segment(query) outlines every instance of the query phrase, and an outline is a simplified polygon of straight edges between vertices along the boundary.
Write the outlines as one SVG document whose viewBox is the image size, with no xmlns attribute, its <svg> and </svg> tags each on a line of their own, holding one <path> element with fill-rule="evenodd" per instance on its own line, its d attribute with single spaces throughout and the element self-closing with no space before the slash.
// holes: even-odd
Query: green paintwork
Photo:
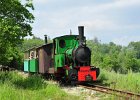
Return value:
<svg viewBox="0 0 140 100">
<path fill-rule="evenodd" d="M 24 60 L 24 70 L 25 72 L 29 72 L 29 60 Z"/>
<path fill-rule="evenodd" d="M 57 71 L 57 67 L 61 67 L 65 66 L 65 55 L 71 59 L 72 59 L 72 52 L 74 48 L 78 47 L 79 43 L 77 39 L 77 36 L 75 35 L 68 35 L 70 36 L 65 36 L 59 37 L 54 39 L 55 43 L 55 68 Z M 65 41 L 65 45 L 62 49 L 62 46 L 61 48 L 59 44 L 60 40 L 64 40 Z"/>
<path fill-rule="evenodd" d="M 55 55 L 55 66 L 58 67 L 63 67 L 65 64 L 65 55 L 63 54 L 57 54 L 59 55 Z"/>
<path fill-rule="evenodd" d="M 66 51 L 66 57 L 69 57 L 67 58 L 72 59 L 72 56 L 73 48 L 69 49 Z"/>
<path fill-rule="evenodd" d="M 78 46 L 78 40 L 75 38 L 78 38 L 74 35 L 68 35 L 70 36 L 66 36 L 55 38 L 56 45 L 55 54 L 60 54 L 65 53 L 66 50 L 69 49 L 73 48 Z M 59 45 L 59 41 L 63 39 L 64 41 L 65 39 L 65 47 L 63 48 L 62 49 Z"/>
<path fill-rule="evenodd" d="M 38 72 L 38 59 L 32 59 L 30 60 L 30 64 L 29 71 L 32 72 Z"/>
</svg>

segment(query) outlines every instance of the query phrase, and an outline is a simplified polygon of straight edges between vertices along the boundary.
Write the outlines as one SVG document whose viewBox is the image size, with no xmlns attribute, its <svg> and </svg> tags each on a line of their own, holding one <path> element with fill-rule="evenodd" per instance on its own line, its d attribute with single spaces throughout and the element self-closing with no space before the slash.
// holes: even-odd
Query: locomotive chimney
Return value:
<svg viewBox="0 0 140 100">
<path fill-rule="evenodd" d="M 78 26 L 79 34 L 79 44 L 82 45 L 84 41 L 84 26 Z"/>
<path fill-rule="evenodd" d="M 47 44 L 47 35 L 44 35 L 45 39 L 45 44 Z"/>
</svg>

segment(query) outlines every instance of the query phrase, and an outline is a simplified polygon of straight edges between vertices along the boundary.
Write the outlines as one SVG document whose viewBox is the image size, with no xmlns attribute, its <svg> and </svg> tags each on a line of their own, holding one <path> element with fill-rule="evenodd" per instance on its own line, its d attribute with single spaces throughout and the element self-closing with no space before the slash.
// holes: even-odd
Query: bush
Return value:
<svg viewBox="0 0 140 100">
<path fill-rule="evenodd" d="M 33 75 L 29 77 L 25 78 L 24 78 L 16 72 L 0 72 L 0 80 L 3 80 L 1 81 L 0 82 L 0 100 L 50 100 L 75 100 L 80 98 L 76 96 L 72 96 L 67 94 L 63 91 L 61 89 L 58 85 L 50 84 L 43 79 L 42 78 L 41 76 Z"/>
</svg>

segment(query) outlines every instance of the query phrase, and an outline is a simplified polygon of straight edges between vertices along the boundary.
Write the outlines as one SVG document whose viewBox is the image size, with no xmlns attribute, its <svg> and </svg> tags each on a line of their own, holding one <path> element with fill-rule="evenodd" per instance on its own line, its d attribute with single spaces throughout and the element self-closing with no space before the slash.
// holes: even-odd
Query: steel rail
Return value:
<svg viewBox="0 0 140 100">
<path fill-rule="evenodd" d="M 80 85 L 78 86 L 83 87 L 87 89 L 98 91 L 103 93 L 115 95 L 120 97 L 124 97 L 128 99 L 132 98 L 130 99 L 134 98 L 136 100 L 140 100 L 140 94 L 132 93 L 133 92 L 124 91 L 116 89 L 114 89 L 102 86 L 98 85 L 87 85 L 89 86 L 85 85 Z"/>
</svg>

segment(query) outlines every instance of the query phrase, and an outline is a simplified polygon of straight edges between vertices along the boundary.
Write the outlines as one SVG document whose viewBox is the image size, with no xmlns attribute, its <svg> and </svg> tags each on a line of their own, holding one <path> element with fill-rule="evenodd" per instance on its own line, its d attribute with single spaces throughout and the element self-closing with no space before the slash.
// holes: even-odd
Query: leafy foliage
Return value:
<svg viewBox="0 0 140 100">
<path fill-rule="evenodd" d="M 33 10 L 33 6 L 31 2 L 31 1 L 27 0 L 29 1 L 24 5 L 23 6 L 19 0 L 0 0 L 0 45 L 1 49 L 0 50 L 0 64 L 6 65 L 10 63 L 12 61 L 19 58 L 21 54 L 20 54 L 16 52 L 20 52 L 17 47 L 20 44 L 22 44 L 23 40 L 24 37 L 28 35 L 32 35 L 32 30 L 31 23 L 33 23 L 34 17 L 29 11 L 28 8 L 32 8 Z M 19 55 L 16 55 L 17 54 Z"/>
<path fill-rule="evenodd" d="M 131 70 L 135 72 L 136 72 L 140 71 L 140 57 L 139 59 L 140 53 L 140 42 L 132 42 L 126 47 L 122 47 L 124 46 L 117 45 L 112 42 L 111 42 L 108 44 L 103 44 L 98 41 L 96 37 L 96 42 L 95 40 L 91 40 L 87 41 L 87 43 L 90 48 L 92 52 L 92 58 L 91 56 L 92 60 L 91 61 L 92 65 L 99 66 L 101 68 L 103 68 L 109 70 L 109 71 L 114 70 L 116 72 L 126 73 L 129 71 L 127 70 Z"/>
<path fill-rule="evenodd" d="M 23 52 L 31 48 L 43 45 L 44 44 L 44 40 L 41 39 L 36 37 L 31 38 L 33 39 L 24 39 L 24 41 L 21 47 L 21 49 Z"/>
</svg>

